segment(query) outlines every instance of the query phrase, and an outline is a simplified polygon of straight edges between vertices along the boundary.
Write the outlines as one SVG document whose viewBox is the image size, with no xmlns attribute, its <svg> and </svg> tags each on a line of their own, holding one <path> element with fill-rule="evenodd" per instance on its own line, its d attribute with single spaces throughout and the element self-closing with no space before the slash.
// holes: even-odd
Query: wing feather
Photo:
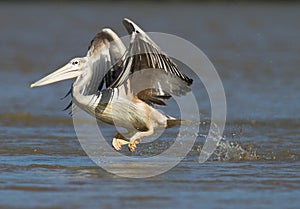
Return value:
<svg viewBox="0 0 300 209">
<path fill-rule="evenodd" d="M 90 66 L 91 73 L 89 78 L 87 78 L 87 84 L 82 92 L 84 95 L 99 94 L 103 88 L 105 83 L 106 88 L 110 86 L 118 77 L 122 70 L 120 66 L 126 48 L 118 36 L 110 29 L 105 28 L 100 31 L 93 39 L 88 49 L 87 56 L 90 61 Z"/>
<path fill-rule="evenodd" d="M 147 34 L 134 23 L 128 19 L 124 19 L 123 23 L 131 36 L 130 44 L 126 51 L 124 59 L 122 63 L 122 71 L 116 80 L 110 87 L 112 88 L 116 88 L 124 84 L 125 80 L 129 80 L 131 93 L 147 103 L 152 104 L 164 105 L 166 104 L 162 101 L 171 97 L 170 94 L 173 94 L 179 96 L 183 95 L 190 91 L 189 86 L 192 84 L 193 80 L 178 70 L 177 66 L 151 39 Z"/>
</svg>

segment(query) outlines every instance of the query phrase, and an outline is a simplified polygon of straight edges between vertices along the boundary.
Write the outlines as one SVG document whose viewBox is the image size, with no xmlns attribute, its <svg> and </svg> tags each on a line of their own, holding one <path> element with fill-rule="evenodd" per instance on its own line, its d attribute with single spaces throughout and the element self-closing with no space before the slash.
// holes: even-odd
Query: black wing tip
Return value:
<svg viewBox="0 0 300 209">
<path fill-rule="evenodd" d="M 188 86 L 192 85 L 193 81 L 193 79 L 186 77 L 185 81 L 187 82 Z"/>
<path fill-rule="evenodd" d="M 71 107 L 73 103 L 71 99 L 71 101 L 69 103 L 62 111 L 66 111 L 67 110 Z"/>
<path fill-rule="evenodd" d="M 131 34 L 134 32 L 135 32 L 135 28 L 132 21 L 130 19 L 126 18 L 123 19 L 123 24 L 125 27 L 128 33 Z"/>
<path fill-rule="evenodd" d="M 60 99 L 62 100 L 66 98 L 67 96 L 72 95 L 72 86 L 69 91 L 62 97 Z"/>
<path fill-rule="evenodd" d="M 131 20 L 127 18 L 124 18 L 123 20 L 123 24 L 125 27 L 127 31 L 130 35 L 134 33 L 137 34 L 145 34 L 145 32 L 136 24 Z"/>
</svg>

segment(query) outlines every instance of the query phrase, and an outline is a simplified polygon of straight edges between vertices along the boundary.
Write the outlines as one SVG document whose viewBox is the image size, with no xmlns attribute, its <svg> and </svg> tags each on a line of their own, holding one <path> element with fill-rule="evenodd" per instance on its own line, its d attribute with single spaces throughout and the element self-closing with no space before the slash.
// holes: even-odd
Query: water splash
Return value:
<svg viewBox="0 0 300 209">
<path fill-rule="evenodd" d="M 219 142 L 217 146 L 217 148 L 214 152 L 211 157 L 211 160 L 216 161 L 228 161 L 247 160 L 257 160 L 260 158 L 259 157 L 255 150 L 254 149 L 253 151 L 251 147 L 247 148 L 244 148 L 239 142 L 235 141 L 229 141 L 224 138 L 222 138 Z"/>
<path fill-rule="evenodd" d="M 215 138 L 216 146 L 212 153 L 211 152 L 209 159 L 207 160 L 214 161 L 231 161 L 252 160 L 256 160 L 260 159 L 258 154 L 256 152 L 251 145 L 244 145 L 240 142 L 240 138 L 242 133 L 242 130 L 239 131 L 239 133 L 233 133 L 231 134 L 232 138 L 231 140 L 228 139 L 224 136 L 220 136 L 217 125 L 213 124 L 211 127 L 213 128 L 215 135 L 211 136 Z M 203 138 L 207 139 L 207 135 L 203 134 L 199 134 L 199 137 L 203 137 Z M 202 153 L 203 146 L 198 146 L 198 151 Z"/>
</svg>

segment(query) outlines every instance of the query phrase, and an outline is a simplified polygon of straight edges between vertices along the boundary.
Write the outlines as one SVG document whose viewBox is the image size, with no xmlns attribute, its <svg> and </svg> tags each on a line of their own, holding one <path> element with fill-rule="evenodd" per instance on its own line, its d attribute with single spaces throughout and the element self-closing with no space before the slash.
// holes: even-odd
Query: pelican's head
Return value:
<svg viewBox="0 0 300 209">
<path fill-rule="evenodd" d="M 30 88 L 46 85 L 56 82 L 73 78 L 76 78 L 82 74 L 86 64 L 86 59 L 82 57 L 78 57 L 80 58 L 74 58 L 65 65 L 52 73 L 34 83 L 30 85 Z"/>
</svg>

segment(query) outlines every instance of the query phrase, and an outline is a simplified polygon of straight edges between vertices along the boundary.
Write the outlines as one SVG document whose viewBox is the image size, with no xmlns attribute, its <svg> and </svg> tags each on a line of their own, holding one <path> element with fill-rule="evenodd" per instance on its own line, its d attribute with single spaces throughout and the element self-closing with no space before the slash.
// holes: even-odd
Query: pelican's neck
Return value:
<svg viewBox="0 0 300 209">
<path fill-rule="evenodd" d="M 91 95 L 86 95 L 82 94 L 82 89 L 78 86 L 73 86 L 72 93 L 72 100 L 78 107 L 92 115 L 93 115 L 95 114 L 95 110 L 97 106 L 99 97 L 96 95 L 95 94 Z"/>
<path fill-rule="evenodd" d="M 87 93 L 87 88 L 88 90 L 93 74 L 89 66 L 89 62 L 87 58 L 85 57 L 84 56 L 85 61 L 84 65 L 82 67 L 82 75 L 78 76 L 74 83 L 73 82 L 72 93 L 73 99 L 76 105 L 85 110 L 90 109 L 93 107 L 96 100 L 97 99 L 96 92 L 92 93 Z"/>
</svg>

